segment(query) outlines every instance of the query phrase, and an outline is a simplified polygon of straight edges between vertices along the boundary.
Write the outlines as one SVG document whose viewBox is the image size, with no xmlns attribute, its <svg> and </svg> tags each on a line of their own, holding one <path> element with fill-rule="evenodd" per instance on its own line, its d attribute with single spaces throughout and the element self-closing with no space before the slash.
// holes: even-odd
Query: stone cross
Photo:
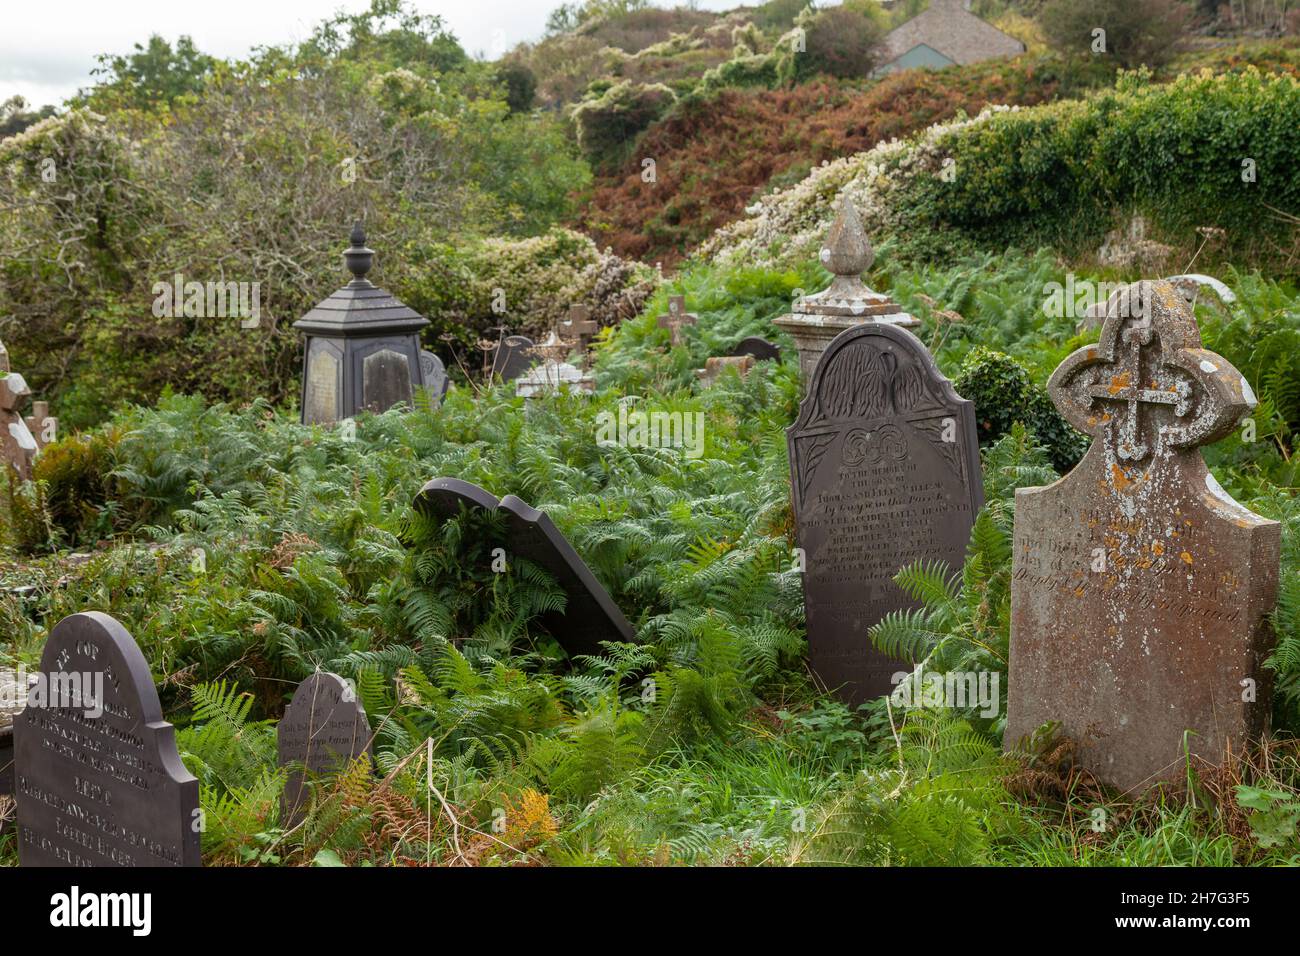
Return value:
<svg viewBox="0 0 1300 956">
<path fill-rule="evenodd" d="M 686 312 L 683 296 L 678 295 L 669 297 L 669 313 L 659 316 L 657 320 L 658 327 L 670 329 L 670 345 L 674 347 L 684 344 L 681 332 L 682 327 L 688 325 L 697 325 L 698 316 Z"/>
<path fill-rule="evenodd" d="M 32 401 L 32 415 L 27 417 L 25 421 L 28 429 L 31 433 L 39 451 L 57 439 L 57 419 L 49 415 L 49 402 L 41 401 Z"/>
<path fill-rule="evenodd" d="M 11 372 L 0 377 L 0 467 L 5 463 L 12 466 L 22 480 L 30 480 L 33 460 L 38 450 L 37 443 L 21 414 L 20 410 L 32 393 L 21 374 Z"/>
<path fill-rule="evenodd" d="M 561 334 L 565 339 L 578 342 L 580 350 L 585 354 L 590 340 L 598 332 L 599 324 L 590 319 L 590 311 L 585 305 L 576 305 L 570 308 L 567 319 L 561 323 Z"/>
<path fill-rule="evenodd" d="M 1223 357 L 1204 349 L 1190 307 L 1172 284 L 1164 280 L 1139 282 L 1112 299 L 1099 341 L 1069 355 L 1048 380 L 1049 395 L 1068 422 L 1094 439 L 1076 469 L 1049 487 L 1019 489 L 1016 494 L 1006 743 L 1010 748 L 1050 721 L 1079 743 L 1081 763 L 1104 781 L 1129 791 L 1183 775 L 1184 749 L 1212 764 L 1264 731 L 1268 713 L 1267 672 L 1262 666 L 1272 644 L 1267 617 L 1275 602 L 1279 570 L 1280 525 L 1256 515 L 1231 498 L 1209 471 L 1198 448 L 1226 436 L 1257 403 L 1248 382 Z"/>
</svg>

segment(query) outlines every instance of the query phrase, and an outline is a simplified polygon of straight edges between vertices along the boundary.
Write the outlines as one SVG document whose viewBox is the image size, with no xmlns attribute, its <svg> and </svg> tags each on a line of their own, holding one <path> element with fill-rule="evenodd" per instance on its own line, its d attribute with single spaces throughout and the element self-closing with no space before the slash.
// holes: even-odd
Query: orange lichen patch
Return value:
<svg viewBox="0 0 1300 956">
<path fill-rule="evenodd" d="M 1133 483 L 1119 466 L 1120 465 L 1112 463 L 1112 479 L 1117 490 L 1122 492 L 1128 489 Z"/>
<path fill-rule="evenodd" d="M 1129 387 L 1130 383 L 1130 373 L 1126 371 L 1117 376 L 1113 376 L 1108 390 L 1111 396 Z"/>
<path fill-rule="evenodd" d="M 1192 565 L 1194 562 L 1192 555 L 1187 551 L 1182 551 L 1180 555 L 1181 559 L 1188 565 Z"/>
<path fill-rule="evenodd" d="M 1165 548 L 1163 543 L 1159 541 L 1153 541 L 1151 545 L 1151 551 L 1157 555 L 1163 555 L 1165 551 Z"/>
</svg>

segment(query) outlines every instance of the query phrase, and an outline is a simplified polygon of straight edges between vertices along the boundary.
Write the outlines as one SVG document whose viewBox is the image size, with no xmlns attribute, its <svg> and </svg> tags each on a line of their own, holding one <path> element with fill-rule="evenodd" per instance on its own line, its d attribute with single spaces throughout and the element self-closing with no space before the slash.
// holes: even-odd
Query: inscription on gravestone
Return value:
<svg viewBox="0 0 1300 956">
<path fill-rule="evenodd" d="M 439 405 L 446 394 L 450 383 L 444 364 L 436 354 L 423 350 L 420 354 L 420 363 L 423 385 L 433 405 Z"/>
<path fill-rule="evenodd" d="M 1137 283 L 1110 301 L 1099 342 L 1070 354 L 1049 379 L 1048 393 L 1070 424 L 1094 436 L 1089 450 L 1074 470 L 1051 486 L 1016 491 L 1007 740 L 1010 747 L 1048 721 L 1058 721 L 1062 732 L 1083 743 L 1080 760 L 1101 778 L 1127 790 L 1182 774 L 1185 745 L 1193 754 L 1217 764 L 1229 743 L 1239 754 L 1246 740 L 1264 731 L 1269 707 L 1264 660 L 1272 643 L 1267 617 L 1276 600 L 1279 567 L 1280 526 L 1245 509 L 1223 490 L 1205 465 L 1198 447 L 1224 437 L 1256 403 L 1249 384 L 1223 357 L 1203 349 L 1193 313 L 1172 284 L 1162 281 Z"/>
<path fill-rule="evenodd" d="M 319 346 L 313 350 L 313 355 L 309 363 L 308 378 L 305 393 L 304 424 L 332 422 L 338 420 L 340 379 L 339 372 L 340 364 L 336 355 L 326 347 Z"/>
<path fill-rule="evenodd" d="M 161 707 L 147 663 L 131 635 L 114 618 L 96 611 L 65 617 L 51 632 L 42 655 L 40 678 L 30 691 L 27 706 L 14 722 L 15 772 L 20 864 L 27 866 L 200 866 L 199 788 L 197 780 L 184 768 L 176 748 L 172 725 L 162 720 Z"/>
<path fill-rule="evenodd" d="M 352 761 L 364 754 L 373 757 L 371 742 L 372 736 L 366 714 L 351 685 L 337 674 L 318 671 L 300 684 L 277 729 L 279 766 L 292 767 L 282 795 L 281 808 L 282 825 L 290 828 L 299 822 L 310 801 L 309 790 L 312 779 L 344 769 Z"/>
<path fill-rule="evenodd" d="M 908 667 L 881 654 L 871 644 L 867 632 L 889 612 L 915 606 L 892 579 L 899 569 L 918 560 L 945 562 L 953 574 L 962 568 L 973 519 L 983 500 L 973 405 L 957 394 L 920 341 L 904 328 L 870 322 L 843 330 L 826 349 L 816 367 L 797 420 L 787 432 L 798 543 L 804 554 L 804 588 L 811 667 L 820 680 L 854 704 L 892 691 L 891 675 Z"/>
<path fill-rule="evenodd" d="M 410 402 L 412 395 L 410 362 L 405 354 L 389 349 L 381 349 L 366 356 L 362 361 L 363 407 L 376 413 L 384 411 L 401 402 Z"/>
</svg>

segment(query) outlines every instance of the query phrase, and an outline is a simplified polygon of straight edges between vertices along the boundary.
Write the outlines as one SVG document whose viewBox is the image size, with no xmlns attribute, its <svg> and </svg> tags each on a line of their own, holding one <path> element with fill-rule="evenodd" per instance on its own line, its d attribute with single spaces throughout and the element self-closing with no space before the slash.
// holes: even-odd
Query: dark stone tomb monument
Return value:
<svg viewBox="0 0 1300 956">
<path fill-rule="evenodd" d="M 312 780 L 343 770 L 352 761 L 364 754 L 372 757 L 372 735 L 366 714 L 351 685 L 337 674 L 317 671 L 300 684 L 277 728 L 279 766 L 291 768 L 281 799 L 281 826 L 291 827 L 299 823 L 310 801 L 309 790 Z"/>
</svg>

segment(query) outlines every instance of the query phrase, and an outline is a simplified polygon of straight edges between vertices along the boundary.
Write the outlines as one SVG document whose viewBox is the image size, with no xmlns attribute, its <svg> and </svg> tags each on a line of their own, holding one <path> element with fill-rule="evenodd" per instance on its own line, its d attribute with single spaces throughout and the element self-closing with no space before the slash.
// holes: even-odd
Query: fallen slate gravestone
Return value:
<svg viewBox="0 0 1300 956">
<path fill-rule="evenodd" d="M 815 369 L 797 420 L 787 431 L 798 544 L 803 553 L 803 579 L 811 666 L 820 681 L 854 704 L 892 691 L 891 675 L 909 667 L 875 650 L 867 631 L 889 612 L 916 606 L 892 578 L 901 568 L 919 560 L 944 562 L 951 574 L 961 572 L 974 517 L 984 502 L 973 403 L 959 397 L 918 338 L 897 325 L 869 322 L 843 330 L 827 347 Z"/>
<path fill-rule="evenodd" d="M 420 356 L 421 372 L 425 390 L 434 406 L 439 405 L 448 391 L 450 380 L 443 363 L 437 355 L 428 351 L 421 351 Z"/>
<path fill-rule="evenodd" d="M 533 508 L 514 495 L 508 495 L 500 500 L 479 486 L 454 478 L 437 478 L 424 485 L 415 502 L 415 507 L 445 519 L 457 516 L 462 507 L 500 512 L 504 518 L 502 538 L 489 542 L 492 546 L 502 548 L 507 556 L 507 568 L 511 558 L 522 558 L 550 572 L 567 596 L 566 609 L 542 614 L 540 621 L 570 656 L 601 653 L 600 641 L 632 642 L 636 640 L 634 629 L 602 585 L 545 512 Z"/>
<path fill-rule="evenodd" d="M 1110 311 L 1098 342 L 1068 356 L 1049 379 L 1048 392 L 1065 419 L 1094 438 L 1083 460 L 1067 476 L 1045 488 L 1021 488 L 1016 494 L 1006 743 L 1011 747 L 1050 720 L 1081 744 L 1082 765 L 1116 787 L 1132 789 L 1183 774 L 1184 748 L 1214 764 L 1265 728 L 1269 707 L 1264 660 L 1272 643 L 1267 617 L 1275 602 L 1278 584 L 1280 527 L 1233 501 L 1208 471 L 1198 447 L 1226 436 L 1256 403 L 1249 384 L 1224 358 L 1203 348 L 1194 318 L 1184 299 L 1169 282 L 1136 283 L 1126 301 L 1145 303 L 1141 316 Z"/>
<path fill-rule="evenodd" d="M 277 728 L 279 766 L 291 768 L 281 799 L 281 825 L 288 828 L 300 823 L 310 801 L 309 788 L 314 781 L 342 770 L 363 754 L 373 758 L 371 730 L 364 710 L 351 684 L 336 674 L 317 671 L 300 684 Z"/>
<path fill-rule="evenodd" d="M 491 373 L 492 376 L 506 382 L 512 381 L 529 370 L 537 361 L 534 342 L 526 336 L 512 335 L 504 338 L 497 347 L 494 356 Z"/>
<path fill-rule="evenodd" d="M 779 346 L 760 337 L 752 336 L 742 340 L 729 352 L 730 356 L 751 356 L 757 361 L 771 360 L 781 362 L 781 350 Z"/>
<path fill-rule="evenodd" d="M 199 785 L 179 759 L 171 723 L 163 722 L 159 700 L 148 666 L 134 639 L 115 619 L 97 611 L 64 617 L 51 631 L 43 652 L 38 682 L 32 687 L 27 705 L 14 722 L 15 774 L 20 863 L 24 866 L 200 866 Z"/>
</svg>

